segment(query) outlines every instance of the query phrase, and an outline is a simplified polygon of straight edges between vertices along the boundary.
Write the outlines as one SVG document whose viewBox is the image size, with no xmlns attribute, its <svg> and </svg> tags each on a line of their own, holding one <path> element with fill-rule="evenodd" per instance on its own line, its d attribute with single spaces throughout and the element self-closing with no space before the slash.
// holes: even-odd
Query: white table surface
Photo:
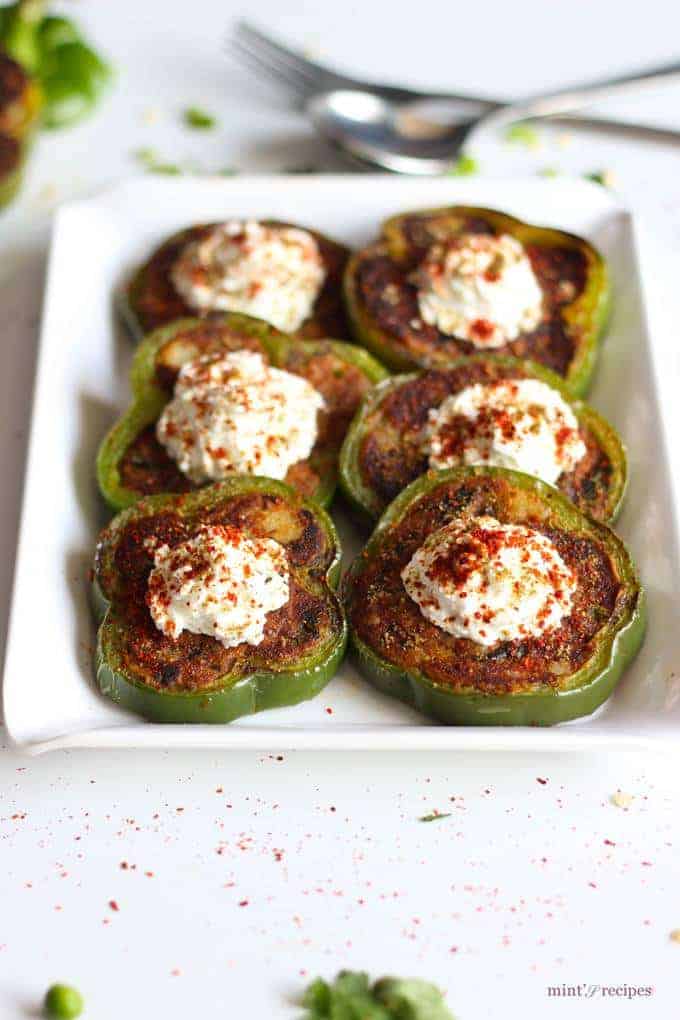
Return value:
<svg viewBox="0 0 680 1020">
<path fill-rule="evenodd" d="M 459 1019 L 640 1016 L 668 1020 L 677 1014 L 680 947 L 669 936 L 680 924 L 678 759 L 618 754 L 533 757 L 513 754 L 319 754 L 61 753 L 30 760 L 6 749 L 0 755 L 0 1017 L 32 1017 L 48 983 L 70 980 L 85 994 L 91 1018 L 150 1017 L 295 1017 L 295 997 L 309 978 L 347 967 L 430 977 L 442 984 Z M 233 10 L 217 0 L 79 1 L 60 5 L 77 13 L 120 69 L 117 87 L 97 117 L 67 132 L 41 137 L 21 199 L 0 220 L 0 317 L 3 498 L 0 521 L 1 640 L 12 567 L 47 236 L 54 205 L 139 170 L 131 154 L 142 145 L 208 172 L 227 166 L 253 171 L 343 166 L 270 91 L 224 59 L 220 45 Z M 680 8 L 662 0 L 633 5 L 607 0 L 557 5 L 530 0 L 462 6 L 423 0 L 413 9 L 385 2 L 297 3 L 250 0 L 248 14 L 346 69 L 382 77 L 508 96 L 677 56 Z M 574 132 L 546 131 L 537 152 L 497 145 L 481 169 L 527 174 L 549 165 L 574 174 L 611 167 L 621 194 L 647 217 L 656 255 L 649 285 L 669 303 L 677 297 L 672 281 L 680 250 L 679 148 L 635 145 Z M 680 85 L 608 110 L 680 129 Z M 653 986 L 644 998 L 549 999 L 548 985 Z M 664 366 L 663 388 L 671 434 L 678 372 L 677 331 L 655 337 Z M 221 127 L 212 133 L 188 132 L 177 112 L 193 102 L 219 113 Z M 610 801 L 618 789 L 634 797 L 626 810 Z M 435 809 L 451 816 L 426 825 L 417 819 Z M 50 668 L 58 682 L 58 664 L 42 662 L 38 648 L 35 668 Z"/>
</svg>

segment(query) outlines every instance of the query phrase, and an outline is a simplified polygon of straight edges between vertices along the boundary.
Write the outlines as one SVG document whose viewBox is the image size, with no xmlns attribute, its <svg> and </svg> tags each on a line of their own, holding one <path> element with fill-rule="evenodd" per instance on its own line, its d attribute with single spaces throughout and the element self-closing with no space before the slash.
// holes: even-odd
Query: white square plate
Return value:
<svg viewBox="0 0 680 1020">
<path fill-rule="evenodd" d="M 672 488 L 663 440 L 632 221 L 605 189 L 579 181 L 422 179 L 376 176 L 303 176 L 220 179 L 135 179 L 92 199 L 64 205 L 57 215 L 49 267 L 4 682 L 4 720 L 12 741 L 34 753 L 56 747 L 150 747 L 394 749 L 571 749 L 601 746 L 673 746 L 680 733 L 680 680 L 673 679 L 673 664 L 680 662 L 680 605 L 675 583 L 679 575 Z M 190 223 L 236 216 L 272 217 L 311 225 L 354 246 L 369 241 L 385 216 L 406 209 L 456 203 L 493 206 L 535 223 L 560 227 L 590 238 L 610 262 L 615 294 L 615 310 L 590 399 L 620 430 L 629 448 L 631 481 L 627 502 L 618 526 L 636 558 L 649 593 L 650 626 L 643 649 L 609 702 L 591 718 L 552 728 L 449 728 L 430 723 L 408 708 L 373 691 L 347 663 L 319 698 L 293 708 L 271 711 L 224 726 L 162 726 L 145 723 L 103 699 L 94 687 L 91 662 L 94 632 L 87 596 L 88 575 L 96 534 L 107 517 L 96 489 L 94 462 L 99 440 L 128 400 L 127 373 L 132 344 L 113 319 L 112 296 L 128 271 L 168 234 Z M 340 521 L 349 555 L 359 548 L 349 523 Z"/>
</svg>

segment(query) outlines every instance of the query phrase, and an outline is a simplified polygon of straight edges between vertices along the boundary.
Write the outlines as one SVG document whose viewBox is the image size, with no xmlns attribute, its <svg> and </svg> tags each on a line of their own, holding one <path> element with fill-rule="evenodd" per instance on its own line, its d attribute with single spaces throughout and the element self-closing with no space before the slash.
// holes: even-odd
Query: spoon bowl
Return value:
<svg viewBox="0 0 680 1020">
<path fill-rule="evenodd" d="M 396 172 L 423 175 L 441 174 L 454 167 L 460 150 L 470 132 L 482 116 L 496 108 L 485 104 L 445 98 L 419 99 L 398 103 L 366 91 L 339 89 L 314 95 L 307 104 L 307 112 L 319 133 L 333 145 L 363 162 Z"/>
</svg>

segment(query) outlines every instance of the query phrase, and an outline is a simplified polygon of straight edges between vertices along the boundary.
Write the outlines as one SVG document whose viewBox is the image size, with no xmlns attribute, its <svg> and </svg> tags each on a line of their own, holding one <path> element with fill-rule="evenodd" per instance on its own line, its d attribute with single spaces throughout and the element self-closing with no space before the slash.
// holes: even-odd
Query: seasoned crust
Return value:
<svg viewBox="0 0 680 1020">
<path fill-rule="evenodd" d="M 471 342 L 446 335 L 435 327 L 424 322 L 420 316 L 416 287 L 407 278 L 418 261 L 415 247 L 404 262 L 395 261 L 390 255 L 387 245 L 379 243 L 365 250 L 359 258 L 357 276 L 357 289 L 361 303 L 378 327 L 384 331 L 405 356 L 420 364 L 442 365 L 463 355 L 476 353 L 476 349 Z M 544 318 L 534 332 L 521 334 L 517 339 L 495 349 L 495 353 L 510 355 L 539 362 L 561 375 L 566 374 L 574 356 L 575 346 L 573 334 L 568 331 L 559 310 L 583 291 L 585 280 L 585 260 L 582 253 L 574 249 L 544 248 L 528 244 L 527 253 L 544 295 Z"/>
<path fill-rule="evenodd" d="M 17 139 L 6 135 L 0 134 L 0 181 L 18 170 L 21 164 L 23 155 L 23 148 L 21 142 Z"/>
<path fill-rule="evenodd" d="M 372 383 L 358 367 L 341 359 L 330 342 L 316 341 L 313 347 L 291 341 L 284 358 L 277 366 L 307 379 L 323 396 L 326 406 L 317 416 L 317 441 L 308 459 L 292 465 L 284 480 L 303 496 L 313 496 L 328 465 L 334 463 L 350 422 L 363 397 Z M 183 361 L 205 354 L 246 349 L 259 352 L 265 361 L 270 361 L 265 347 L 258 338 L 215 320 L 206 320 L 178 332 L 157 350 L 154 366 L 154 380 L 170 396 Z M 156 438 L 154 423 L 138 433 L 125 451 L 118 468 L 122 485 L 142 495 L 164 492 L 188 492 L 198 487 L 186 477 Z"/>
<path fill-rule="evenodd" d="M 128 288 L 127 301 L 138 331 L 143 334 L 183 317 L 201 314 L 188 306 L 177 292 L 170 278 L 171 267 L 186 244 L 205 237 L 217 224 L 195 225 L 174 235 L 157 248 L 135 275 Z M 331 336 L 341 338 L 349 335 L 341 295 L 343 274 L 349 253 L 347 249 L 313 230 L 307 230 L 317 242 L 326 271 L 326 278 L 311 315 L 295 333 L 308 339 Z M 265 225 L 292 226 L 276 221 L 264 220 Z"/>
<path fill-rule="evenodd" d="M 424 447 L 424 438 L 430 409 L 438 407 L 447 397 L 477 383 L 485 384 L 500 380 L 532 377 L 522 364 L 477 356 L 460 362 L 452 369 L 427 371 L 388 391 L 387 395 L 364 419 L 364 437 L 359 449 L 359 468 L 363 481 L 379 498 L 381 510 L 413 480 L 428 469 L 428 459 Z M 581 422 L 580 435 L 586 447 L 586 454 L 571 472 L 562 473 L 556 486 L 583 511 L 598 519 L 607 520 L 611 514 L 611 490 L 613 467 L 610 459 L 594 434 Z"/>
<path fill-rule="evenodd" d="M 21 65 L 4 53 L 0 52 L 0 132 L 9 131 L 14 125 L 9 122 L 14 104 L 21 100 L 29 84 L 29 78 Z"/>
<path fill-rule="evenodd" d="M 118 665 L 124 673 L 154 689 L 176 692 L 208 690 L 227 675 L 245 675 L 260 669 L 284 669 L 323 646 L 342 628 L 338 609 L 325 584 L 325 575 L 335 554 L 320 523 L 306 507 L 293 505 L 276 493 L 248 492 L 196 514 L 185 516 L 173 508 L 129 520 L 112 539 L 105 532 L 98 552 L 96 575 L 105 597 L 111 601 L 110 617 L 116 625 Z M 146 604 L 147 581 L 154 559 L 146 540 L 150 538 L 173 547 L 189 538 L 201 523 L 236 524 L 250 536 L 274 538 L 285 546 L 291 573 L 289 582 L 290 598 L 286 605 L 268 615 L 263 642 L 258 646 L 243 644 L 226 650 L 215 638 L 184 631 L 176 641 L 167 637 L 155 627 Z"/>
<path fill-rule="evenodd" d="M 610 618 L 623 612 L 625 601 L 631 597 L 622 584 L 606 547 L 593 533 L 569 531 L 550 509 L 510 485 L 502 475 L 478 474 L 437 485 L 409 508 L 399 522 L 387 530 L 348 585 L 346 602 L 350 621 L 358 637 L 383 660 L 405 670 L 424 674 L 428 679 L 453 691 L 474 690 L 488 695 L 542 689 L 559 688 L 561 677 L 573 674 L 592 656 L 599 631 Z M 399 574 L 428 535 L 456 518 L 489 514 L 504 523 L 527 524 L 549 537 L 566 563 L 576 572 L 578 583 L 572 613 L 563 620 L 559 628 L 538 638 L 502 643 L 488 648 L 451 635 L 429 622 L 407 594 Z"/>
</svg>

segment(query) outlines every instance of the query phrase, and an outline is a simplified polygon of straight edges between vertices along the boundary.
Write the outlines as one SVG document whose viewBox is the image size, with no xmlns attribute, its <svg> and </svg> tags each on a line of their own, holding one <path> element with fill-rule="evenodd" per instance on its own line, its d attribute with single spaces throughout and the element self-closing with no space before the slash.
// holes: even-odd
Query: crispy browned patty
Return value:
<svg viewBox="0 0 680 1020">
<path fill-rule="evenodd" d="M 322 584 L 332 556 L 325 534 L 309 510 L 293 507 L 277 495 L 248 493 L 201 514 L 199 519 L 187 520 L 173 510 L 130 521 L 117 538 L 112 569 L 99 578 L 105 593 L 112 603 L 112 614 L 124 623 L 125 645 L 119 651 L 125 672 L 157 689 L 194 690 L 211 686 L 219 677 L 234 673 L 245 674 L 260 668 L 284 669 L 319 646 L 338 629 L 337 611 Z M 163 635 L 154 624 L 146 604 L 148 578 L 154 560 L 145 542 L 151 537 L 172 547 L 191 537 L 200 523 L 236 525 L 253 537 L 272 537 L 285 546 L 291 571 L 289 600 L 286 605 L 268 615 L 263 642 L 257 646 L 243 644 L 227 650 L 214 638 L 184 631 L 176 641 Z"/>
<path fill-rule="evenodd" d="M 319 471 L 330 460 L 335 458 L 359 403 L 372 384 L 357 367 L 340 359 L 330 345 L 319 342 L 313 352 L 293 345 L 285 362 L 280 367 L 307 379 L 324 398 L 327 407 L 319 412 L 317 442 L 308 459 L 291 466 L 284 480 L 303 495 L 312 496 L 320 481 Z M 185 492 L 197 487 L 180 470 L 156 438 L 155 425 L 151 425 L 137 435 L 126 451 L 119 465 L 120 480 L 125 487 L 144 495 L 162 492 Z M 242 349 L 257 350 L 268 360 L 263 346 L 257 339 L 233 332 L 216 322 L 207 322 L 177 335 L 159 350 L 156 360 L 156 379 L 170 396 L 178 373 L 178 365 L 170 359 L 168 351 L 175 350 L 184 343 L 191 343 L 193 357 L 203 354 Z"/>
<path fill-rule="evenodd" d="M 428 220 L 422 217 L 405 218 L 402 228 L 408 246 L 403 258 L 397 261 L 390 256 L 385 245 L 377 244 L 360 259 L 357 279 L 359 299 L 377 326 L 404 347 L 405 352 L 416 360 L 449 361 L 461 355 L 475 353 L 476 348 L 468 341 L 449 336 L 421 320 L 416 287 L 408 281 L 409 275 L 424 256 L 428 248 L 437 238 L 428 232 Z M 559 311 L 563 304 L 573 301 L 584 290 L 586 265 L 583 253 L 572 248 L 529 245 L 525 248 L 544 295 L 545 315 L 534 332 L 521 334 L 516 340 L 494 349 L 494 353 L 533 359 L 564 376 L 574 356 L 574 341 L 567 331 Z M 482 217 L 471 217 L 461 225 L 461 232 L 492 234 L 494 230 Z"/>
<path fill-rule="evenodd" d="M 470 360 L 453 369 L 428 371 L 389 393 L 365 422 L 366 434 L 360 450 L 360 468 L 363 480 L 380 498 L 384 507 L 408 484 L 429 468 L 424 443 L 429 410 L 438 407 L 447 397 L 477 383 L 485 384 L 504 379 L 518 379 L 527 377 L 520 366 L 501 365 L 490 360 Z M 571 472 L 564 472 L 557 481 L 558 487 L 584 511 L 599 519 L 607 518 L 612 467 L 609 459 L 589 430 L 582 426 L 579 433 L 586 446 L 586 454 Z M 466 421 L 462 420 L 459 429 L 461 439 L 465 438 Z"/>
<path fill-rule="evenodd" d="M 22 96 L 28 84 L 28 77 L 22 67 L 5 53 L 0 52 L 0 123 L 5 109 Z"/>
<path fill-rule="evenodd" d="M 153 254 L 133 281 L 129 296 L 133 311 L 145 333 L 181 317 L 201 314 L 185 303 L 176 290 L 170 278 L 171 268 L 184 246 L 192 241 L 206 236 L 215 224 L 207 224 L 189 228 L 162 244 Z M 342 338 L 349 335 L 341 295 L 342 277 L 348 254 L 345 248 L 312 231 L 309 231 L 316 239 L 326 271 L 326 279 L 309 318 L 295 333 L 308 339 L 326 337 Z"/>
<path fill-rule="evenodd" d="M 400 523 L 388 531 L 380 548 L 371 553 L 347 592 L 348 615 L 357 634 L 380 658 L 409 671 L 420 671 L 433 681 L 457 690 L 472 689 L 487 693 L 502 693 L 558 684 L 560 676 L 571 674 L 591 656 L 597 633 L 613 613 L 622 590 L 607 550 L 592 537 L 572 534 L 561 528 L 556 520 L 523 517 L 505 478 L 483 476 L 440 485 L 411 507 Z M 462 514 L 474 516 L 490 514 L 504 523 L 517 523 L 536 528 L 553 542 L 566 564 L 576 572 L 578 583 L 571 614 L 562 621 L 560 627 L 537 638 L 501 643 L 488 648 L 465 639 L 455 638 L 426 619 L 404 588 L 400 573 L 428 535 Z"/>
<path fill-rule="evenodd" d="M 20 143 L 17 139 L 4 135 L 0 134 L 0 178 L 10 174 L 18 168 L 21 162 L 22 154 L 22 148 Z"/>
</svg>

